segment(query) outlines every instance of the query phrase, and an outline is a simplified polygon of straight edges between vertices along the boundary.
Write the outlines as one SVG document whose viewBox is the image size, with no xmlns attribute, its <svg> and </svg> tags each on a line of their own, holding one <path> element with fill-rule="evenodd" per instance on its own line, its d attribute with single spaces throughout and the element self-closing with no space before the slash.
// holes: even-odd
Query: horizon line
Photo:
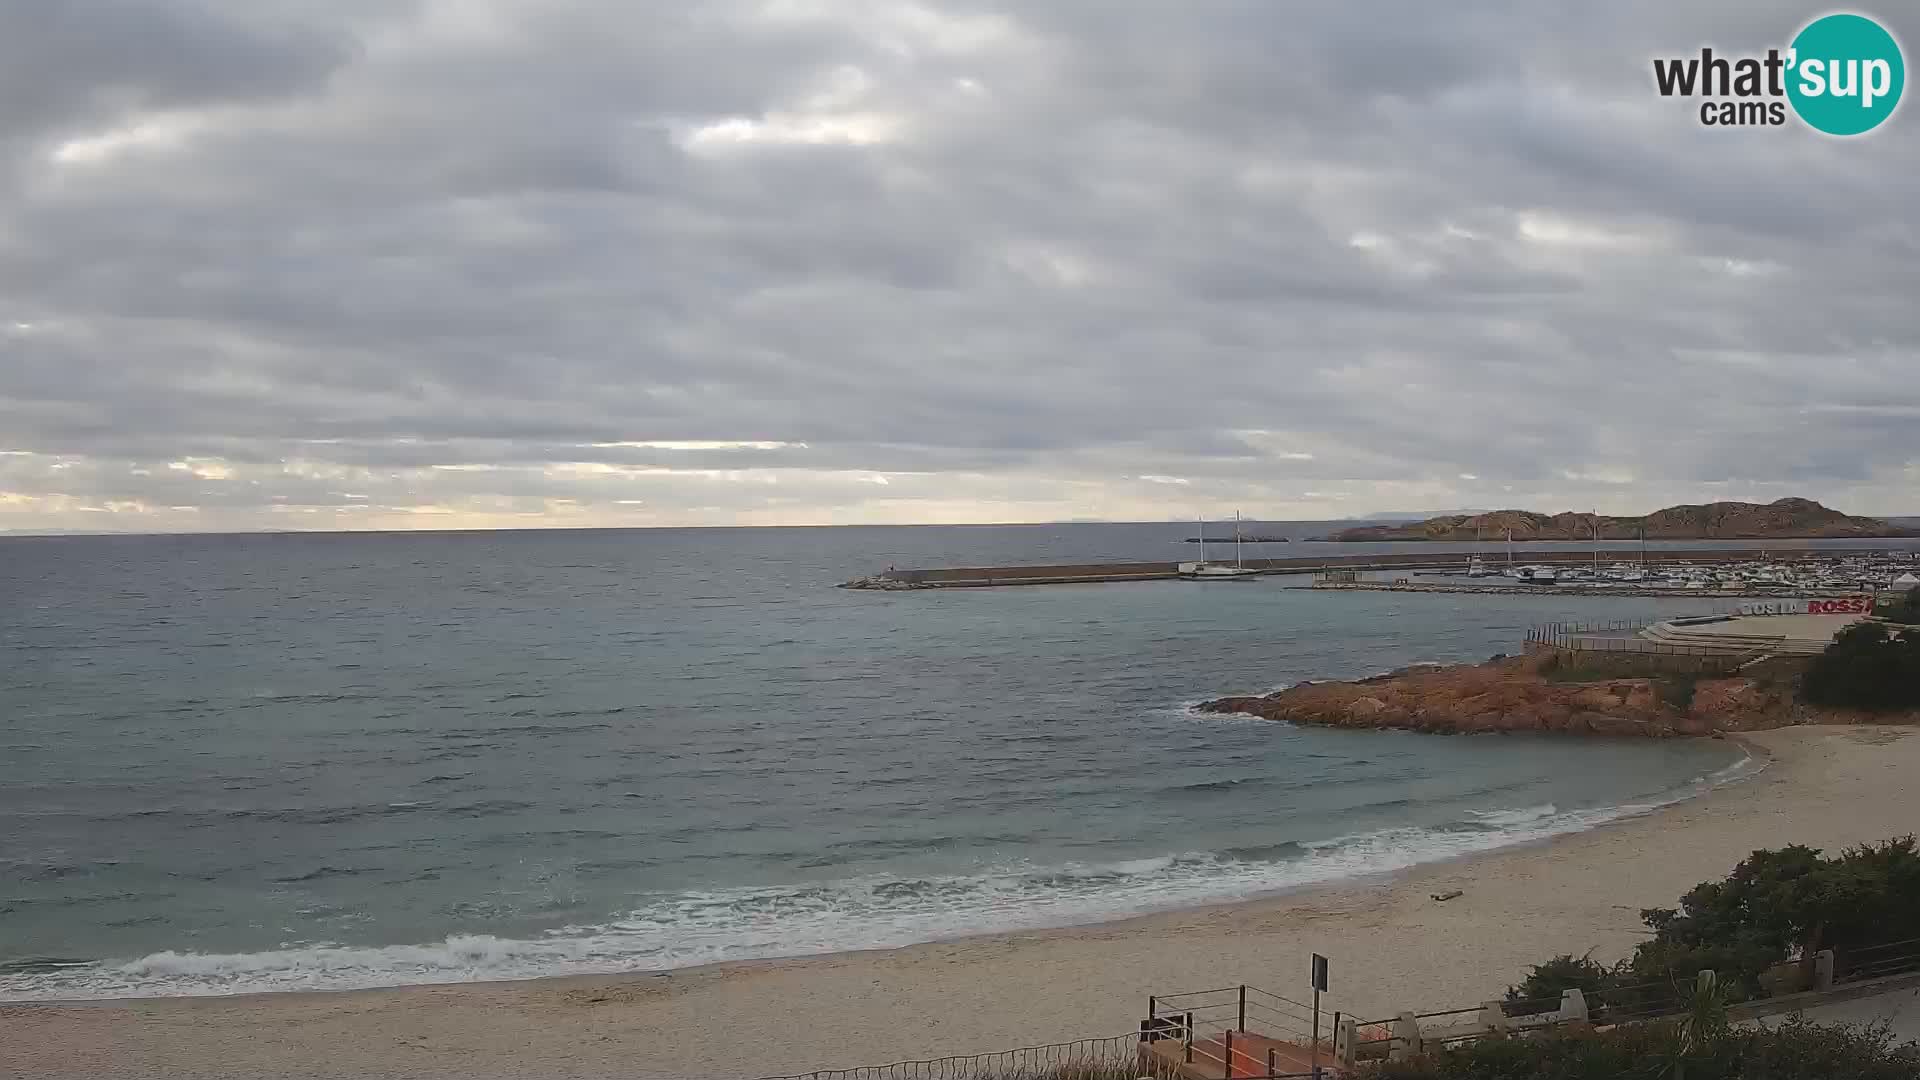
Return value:
<svg viewBox="0 0 1920 1080">
<path fill-rule="evenodd" d="M 674 531 L 748 529 L 1007 528 L 1076 525 L 1153 525 L 1182 526 L 1194 524 L 1186 519 L 1081 519 L 1033 521 L 849 523 L 633 525 L 550 525 L 372 529 L 186 529 L 153 531 L 134 529 L 0 528 L 0 540 L 19 538 L 116 537 L 345 536 L 388 535 L 458 535 L 506 533 Z M 1335 524 L 1381 520 L 1370 516 L 1317 519 L 1245 518 L 1241 524 Z M 1914 537 L 1806 537 L 1741 538 L 1729 537 L 1663 538 L 1713 540 L 1747 539 L 1764 540 L 1900 540 Z M 1910 514 L 1855 515 L 1889 522 L 1920 521 L 1920 513 Z M 1565 541 L 1537 538 L 1522 539 L 1525 543 L 1546 542 L 1592 543 L 1591 538 L 1573 538 Z M 1456 515 L 1442 514 L 1427 518 L 1395 517 L 1387 519 L 1414 522 Z M 1335 542 L 1320 538 L 1288 538 L 1286 542 Z M 1442 543 L 1450 541 L 1407 541 L 1381 540 L 1372 543 Z M 1595 515 L 1601 517 L 1644 517 L 1649 515 Z M 1467 516 L 1509 511 L 1481 511 Z"/>
</svg>

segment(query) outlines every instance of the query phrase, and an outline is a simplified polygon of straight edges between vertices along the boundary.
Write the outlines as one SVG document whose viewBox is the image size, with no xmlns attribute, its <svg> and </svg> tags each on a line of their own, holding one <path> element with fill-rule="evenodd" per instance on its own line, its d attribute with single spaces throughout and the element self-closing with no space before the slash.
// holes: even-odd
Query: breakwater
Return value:
<svg viewBox="0 0 1920 1080">
<path fill-rule="evenodd" d="M 840 587 L 883 590 L 1147 581 L 1177 578 L 1178 562 L 1122 562 L 910 569 L 894 569 L 845 583 Z M 1244 559 L 1244 565 L 1269 575 L 1305 575 L 1331 570 L 1371 571 L 1414 570 L 1430 571 L 1452 567 L 1466 568 L 1468 552 L 1410 552 L 1390 554 L 1324 555 Z M 1833 553 L 1810 549 L 1785 551 L 1753 547 L 1659 552 L 1663 561 L 1683 560 L 1696 564 L 1733 563 L 1763 559 L 1785 564 L 1828 557 Z M 1526 564 L 1585 565 L 1594 561 L 1591 548 L 1558 552 L 1529 550 L 1523 554 Z M 1602 555 L 1611 562 L 1637 553 L 1609 551 Z"/>
<path fill-rule="evenodd" d="M 1751 600 L 1854 596 L 1861 591 L 1857 588 L 1803 588 L 1797 587 L 1728 589 L 1716 588 L 1691 589 L 1608 582 L 1596 582 L 1565 585 L 1438 583 L 1399 580 L 1395 581 L 1326 582 L 1282 585 L 1282 589 L 1332 591 L 1412 592 L 1492 595 L 1521 595 L 1620 596 L 1695 599 L 1710 598 Z"/>
</svg>

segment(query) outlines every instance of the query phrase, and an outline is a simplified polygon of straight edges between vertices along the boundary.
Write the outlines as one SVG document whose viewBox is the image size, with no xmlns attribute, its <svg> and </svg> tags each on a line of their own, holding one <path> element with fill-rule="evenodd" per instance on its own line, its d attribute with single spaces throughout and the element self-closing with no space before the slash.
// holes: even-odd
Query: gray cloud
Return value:
<svg viewBox="0 0 1920 1080">
<path fill-rule="evenodd" d="M 1798 128 L 1715 131 L 1651 90 L 1650 57 L 1781 44 L 1813 11 L 1790 4 L 1594 5 L 1374 3 L 1293 10 L 1253 1 L 1117 7 L 1109 3 L 591 3 L 581 0 L 368 3 L 0 2 L 0 495 L 0 527 L 206 528 L 1165 517 L 1230 506 L 1282 519 L 1416 506 L 1516 504 L 1629 511 L 1679 499 L 1810 494 L 1861 512 L 1914 512 L 1920 323 L 1908 283 L 1920 246 L 1909 190 L 1920 156 L 1910 106 L 1874 136 L 1841 142 Z M 1920 41 L 1920 24 L 1890 12 L 1896 33 Z"/>
</svg>

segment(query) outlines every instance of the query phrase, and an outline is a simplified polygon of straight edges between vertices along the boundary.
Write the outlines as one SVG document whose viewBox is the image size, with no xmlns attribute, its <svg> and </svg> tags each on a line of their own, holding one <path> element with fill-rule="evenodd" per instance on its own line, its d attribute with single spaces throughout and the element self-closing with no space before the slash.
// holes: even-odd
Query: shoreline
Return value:
<svg viewBox="0 0 1920 1080">
<path fill-rule="evenodd" d="M 1678 741 L 1700 744 L 1723 742 L 1740 748 L 1735 759 L 1670 787 L 1622 798 L 1616 802 L 1561 811 L 1550 805 L 1525 809 L 1543 812 L 1530 821 L 1511 822 L 1511 831 L 1494 830 L 1491 846 L 1426 854 L 1418 847 L 1377 852 L 1382 865 L 1359 868 L 1323 865 L 1324 876 L 1207 897 L 1184 897 L 1144 906 L 1130 905 L 1053 917 L 1029 923 L 954 931 L 896 943 L 858 944 L 805 951 L 731 957 L 665 967 L 620 967 L 527 974 L 497 973 L 461 978 L 455 966 L 439 969 L 453 977 L 433 979 L 431 970 L 414 980 L 340 985 L 248 985 L 243 988 L 193 987 L 180 992 L 90 992 L 66 996 L 0 998 L 0 1010 L 10 1005 L 72 1006 L 200 999 L 236 999 L 414 990 L 433 987 L 508 986 L 575 980 L 687 976 L 710 970 L 745 968 L 828 957 L 882 954 L 917 947 L 1014 936 L 1077 931 L 1133 921 L 1274 901 L 1312 891 L 1381 882 L 1428 868 L 1555 841 L 1708 797 L 1723 787 L 1747 781 L 1764 770 L 1772 759 L 1766 748 L 1730 733 L 1717 738 L 1690 736 Z M 47 961 L 61 966 L 115 968 L 162 958 L 223 962 L 282 951 L 236 954 L 162 949 L 140 957 L 94 961 Z M 455 940 L 510 946 L 540 941 L 538 937 L 507 939 L 488 934 L 453 934 L 441 941 L 387 946 L 315 946 L 343 952 L 449 948 Z M 1331 837 L 1306 845 L 1341 853 L 1351 841 L 1363 841 L 1397 831 L 1390 828 Z M 1616 736 L 1520 732 L 1521 736 L 1613 740 Z M 1405 731 L 1408 736 L 1431 738 L 1431 733 Z M 1247 716 L 1249 722 L 1267 724 L 1275 722 Z M 1272 863 L 1275 871 L 1296 864 Z M 1516 733 L 1478 732 L 1483 737 Z M 1396 854 L 1408 861 L 1391 863 Z"/>
<path fill-rule="evenodd" d="M 0 1071 L 39 1076 L 480 1077 L 743 1077 L 998 1049 L 1131 1031 L 1149 993 L 1245 982 L 1288 993 L 1303 985 L 1309 952 L 1333 958 L 1329 1007 L 1373 1018 L 1408 1008 L 1456 1007 L 1496 996 L 1531 964 L 1565 952 L 1618 960 L 1644 935 L 1639 909 L 1672 904 L 1694 883 L 1723 875 L 1752 849 L 1801 842 L 1828 849 L 1916 831 L 1905 780 L 1920 766 L 1920 742 L 1908 728 L 1793 727 L 1742 737 L 1769 758 L 1765 769 L 1694 798 L 1580 831 L 1361 879 L 1308 886 L 1276 896 L 1082 926 L 970 937 L 892 949 L 725 963 L 658 974 L 578 975 L 510 982 L 440 984 L 389 989 L 0 1005 L 0 1022 L 20 1036 L 0 1046 Z M 1437 904 L 1428 894 L 1456 887 L 1465 895 Z"/>
</svg>

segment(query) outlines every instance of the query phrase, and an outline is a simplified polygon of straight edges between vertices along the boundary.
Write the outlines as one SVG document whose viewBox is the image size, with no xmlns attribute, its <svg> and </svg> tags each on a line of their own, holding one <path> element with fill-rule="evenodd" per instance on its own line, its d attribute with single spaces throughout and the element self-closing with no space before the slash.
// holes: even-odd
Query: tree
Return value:
<svg viewBox="0 0 1920 1080">
<path fill-rule="evenodd" d="M 1829 947 L 1839 952 L 1920 935 L 1920 849 L 1912 836 L 1847 849 L 1833 858 L 1822 858 L 1818 850 L 1802 846 L 1755 851 L 1724 880 L 1699 884 L 1682 898 L 1678 909 L 1649 909 L 1641 913 L 1655 937 L 1639 946 L 1630 964 L 1635 979 L 1685 979 L 1702 969 L 1714 969 L 1736 998 L 1754 996 L 1760 992 L 1759 975 L 1768 968 L 1796 956 L 1811 967 L 1814 954 Z"/>
<path fill-rule="evenodd" d="M 1920 585 L 1908 589 L 1904 596 L 1879 612 L 1880 616 L 1894 622 L 1904 624 L 1920 624 Z"/>
<path fill-rule="evenodd" d="M 1920 627 L 1896 631 L 1879 622 L 1864 621 L 1845 628 L 1810 665 L 1802 681 L 1801 692 L 1808 702 L 1877 711 L 1920 708 Z"/>
</svg>

